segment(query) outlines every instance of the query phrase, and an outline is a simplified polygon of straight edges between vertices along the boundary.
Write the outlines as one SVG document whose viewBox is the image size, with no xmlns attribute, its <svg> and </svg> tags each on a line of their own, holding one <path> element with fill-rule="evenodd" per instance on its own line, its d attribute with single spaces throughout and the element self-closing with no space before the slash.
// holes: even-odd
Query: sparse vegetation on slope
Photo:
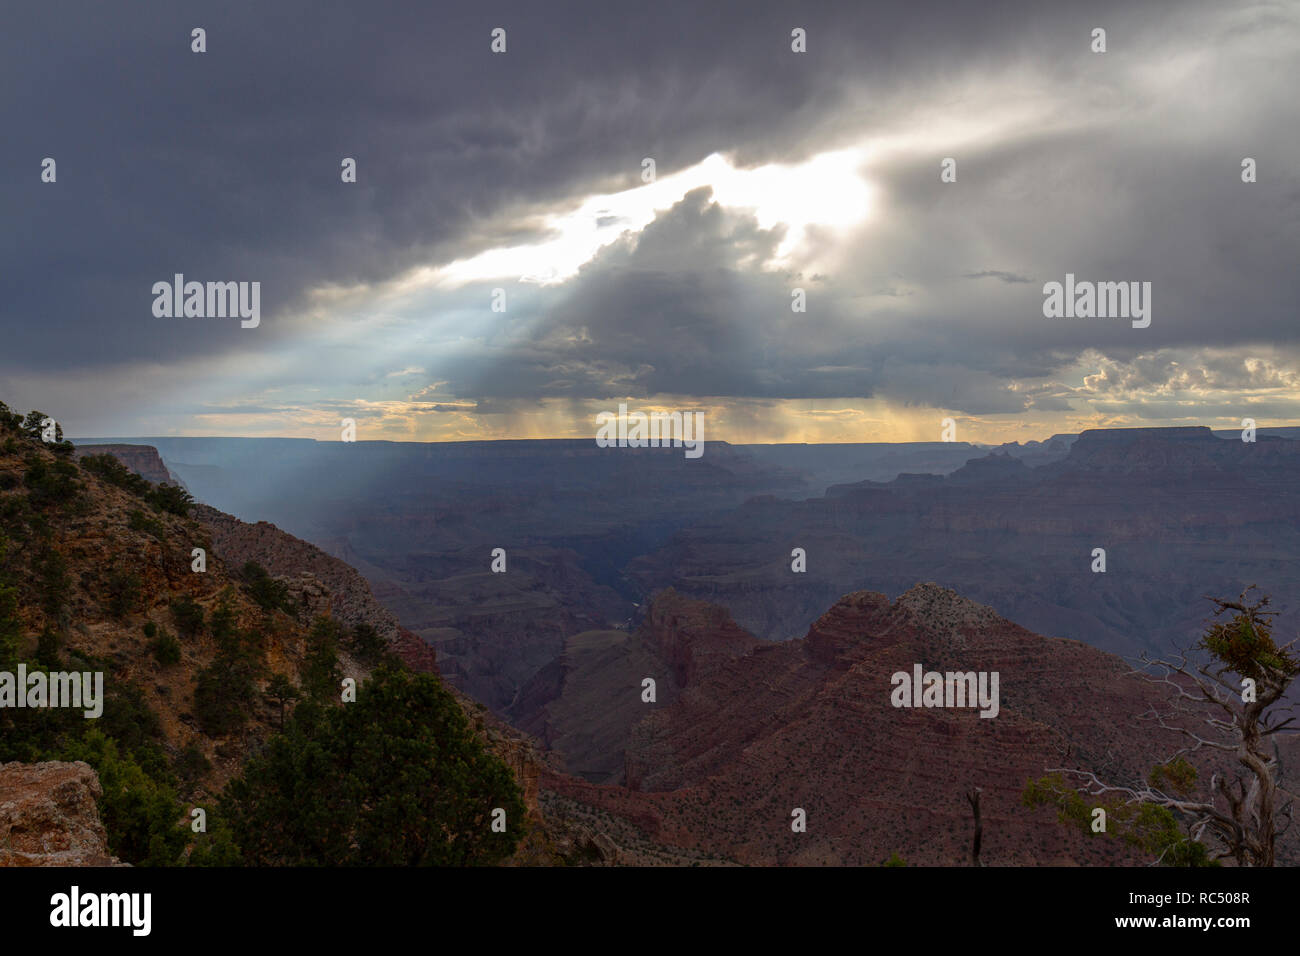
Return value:
<svg viewBox="0 0 1300 956">
<path fill-rule="evenodd" d="M 97 720 L 69 708 L 0 708 L 0 761 L 86 761 L 97 771 L 104 792 L 99 807 L 113 855 L 135 865 L 396 862 L 492 863 L 511 854 L 526 816 L 514 779 L 501 760 L 487 753 L 436 676 L 407 674 L 392 660 L 385 639 L 363 620 L 345 627 L 330 616 L 329 592 L 308 575 L 288 581 L 251 562 L 230 566 L 213 548 L 211 528 L 196 517 L 185 489 L 148 482 L 110 456 L 87 455 L 76 464 L 72 446 L 42 412 L 19 416 L 0 403 L 0 670 L 102 672 L 104 711 Z M 301 826 L 304 839 L 271 855 L 246 824 L 285 798 L 283 827 Z M 297 760 L 353 767 L 329 787 Z M 332 832 L 354 835 L 343 849 L 329 839 L 312 843 L 311 824 L 324 824 L 326 813 Z M 495 833 L 484 820 L 483 800 L 507 811 L 507 832 Z M 287 798 L 279 786 L 286 766 L 303 770 L 302 790 Z M 339 683 L 345 674 L 361 685 L 355 703 L 342 703 Z M 198 805 L 208 814 L 208 833 L 191 832 L 189 810 Z M 213 797 L 232 779 L 238 781 L 220 804 Z M 194 548 L 204 551 L 206 567 L 191 566 Z M 440 796 L 430 802 L 420 790 L 435 784 Z M 365 680 L 381 664 L 383 677 Z"/>
</svg>

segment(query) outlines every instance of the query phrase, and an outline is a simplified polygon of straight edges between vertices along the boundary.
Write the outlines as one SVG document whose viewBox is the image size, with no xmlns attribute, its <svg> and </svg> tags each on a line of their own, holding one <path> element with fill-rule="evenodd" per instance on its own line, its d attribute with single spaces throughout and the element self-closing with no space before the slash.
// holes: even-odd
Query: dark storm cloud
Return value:
<svg viewBox="0 0 1300 956">
<path fill-rule="evenodd" d="M 596 257 L 572 280 L 540 297 L 541 316 L 505 343 L 430 344 L 409 359 L 442 383 L 430 411 L 486 410 L 529 398 L 675 394 L 764 399 L 884 395 L 903 404 L 941 404 L 973 413 L 1068 409 L 1069 392 L 1012 389 L 1013 379 L 1047 382 L 1090 349 L 1126 363 L 1156 349 L 1296 343 L 1300 217 L 1296 109 L 1284 64 L 1294 64 L 1295 17 L 1276 5 L 1224 13 L 1217 5 L 1102 3 L 1065 10 L 1039 3 L 737 4 L 354 4 L 287 3 L 18 5 L 0 33 L 0 202 L 8 228 L 0 239 L 0 323 L 9 344 L 0 371 L 62 375 L 148 360 L 167 366 L 210 354 L 256 357 L 272 347 L 300 354 L 307 369 L 321 340 L 314 320 L 276 321 L 312 287 L 378 284 L 409 270 L 540 237 L 542 216 L 592 193 L 636 186 L 643 156 L 655 157 L 660 178 L 721 149 L 741 164 L 794 161 L 850 141 L 907 132 L 915 142 L 870 164 L 878 205 L 860 231 L 842 240 L 848 265 L 831 276 L 794 276 L 757 269 L 783 236 L 696 193 Z M 1071 272 L 1084 279 L 1150 280 L 1156 288 L 1152 328 L 1043 319 L 1041 283 Z M 261 281 L 263 325 L 243 331 L 234 320 L 153 318 L 151 285 L 180 271 L 188 279 Z M 1041 106 L 1036 118 L 962 147 L 958 183 L 940 186 L 936 173 L 949 144 L 926 140 L 925 108 L 971 95 L 973 121 L 1023 103 Z M 978 83 L 1005 70 L 1025 83 L 981 98 Z M 287 402 L 194 403 L 207 411 L 292 408 Z M 1271 48 L 1271 58 L 1217 45 L 1237 34 Z M 1089 30 L 1103 24 L 1111 31 L 1104 58 L 1086 53 Z M 1244 187 L 1237 166 L 1245 154 L 1260 159 L 1260 183 Z M 790 313 L 789 288 L 798 283 L 813 297 L 808 314 Z M 808 29 L 809 54 L 789 53 L 791 27 Z M 42 157 L 58 159 L 58 184 L 38 182 Z M 357 158 L 358 184 L 339 182 L 341 157 Z M 508 29 L 508 54 L 489 53 L 489 31 Z M 207 29 L 208 53 L 189 52 L 192 27 Z M 382 382 L 385 369 L 357 368 L 355 382 Z M 327 374 L 337 384 L 347 365 L 333 361 Z M 96 404 L 89 386 L 74 401 Z"/>
<path fill-rule="evenodd" d="M 830 4 L 652 4 L 321 4 L 280 3 L 20 4 L 9 9 L 0 39 L 0 102 L 5 134 L 0 180 L 6 219 L 0 319 L 25 367 L 64 369 L 146 357 L 162 360 L 258 346 L 231 322 L 153 319 L 150 286 L 179 272 L 198 280 L 260 280 L 263 314 L 271 317 L 315 283 L 377 282 L 416 264 L 464 256 L 501 239 L 501 224 L 484 227 L 490 213 L 512 202 L 543 202 L 587 185 L 632 184 L 642 156 L 656 156 L 661 174 L 724 148 L 753 160 L 817 149 L 849 76 L 895 85 L 971 50 L 1003 47 L 1029 7 L 907 4 L 891 9 Z M 812 54 L 798 59 L 789 54 L 789 29 L 807 27 Z M 508 28 L 509 53 L 494 57 L 488 51 L 489 31 L 499 25 Z M 359 162 L 359 183 L 345 188 L 338 179 L 344 155 Z M 39 162 L 48 155 L 58 160 L 58 184 L 39 183 Z M 206 28 L 208 53 L 190 53 L 190 29 Z M 262 339 L 278 335 L 275 322 L 263 322 Z M 1051 37 L 1055 24 L 1042 23 L 1032 33 Z"/>
<path fill-rule="evenodd" d="M 1049 380 L 1091 352 L 1137 365 L 1131 377 L 1171 362 L 1170 349 L 1294 350 L 1298 340 L 1300 179 L 1284 162 L 1297 145 L 1294 103 L 1285 83 L 1276 82 L 1276 63 L 1297 61 L 1296 22 L 1290 20 L 1289 42 L 1269 43 L 1279 25 L 1266 10 L 1226 28 L 1224 18 L 1185 19 L 1156 38 L 1112 30 L 1142 52 L 1080 67 L 1072 59 L 1045 92 L 1060 112 L 963 146 L 958 183 L 939 185 L 936 157 L 915 146 L 869 167 L 880 197 L 870 221 L 850 240 L 852 269 L 830 278 L 808 315 L 791 316 L 782 305 L 791 285 L 809 282 L 743 266 L 763 254 L 751 221 L 702 202 L 702 191 L 660 216 L 644 235 L 610 248 L 584 269 L 528 342 L 451 378 L 458 394 L 607 396 L 672 394 L 770 398 L 885 397 L 906 405 L 937 405 L 977 414 L 1071 410 L 1068 395 L 1033 393 L 1022 383 Z M 1083 280 L 1152 283 L 1154 320 L 1150 329 L 1134 330 L 1126 320 L 1053 320 L 1042 315 L 1044 280 L 1063 280 L 1068 272 Z M 1243 354 L 1195 358 L 1184 354 L 1176 374 L 1146 382 L 1146 388 L 1203 391 L 1224 387 L 1226 374 L 1211 375 L 1215 362 L 1245 370 Z M 1239 164 L 1244 155 L 1268 156 L 1269 181 L 1242 183 Z M 1266 383 L 1257 369 L 1233 382 L 1238 388 L 1295 387 L 1275 375 Z M 1258 46 L 1221 46 L 1222 37 L 1241 33 L 1251 23 Z M 962 268 L 962 264 L 991 259 L 1016 262 L 1018 270 Z M 974 291 L 969 281 L 982 278 L 1001 280 Z M 901 99 L 899 113 L 924 105 Z"/>
<path fill-rule="evenodd" d="M 0 318 L 28 363 L 52 367 L 253 347 L 231 324 L 199 321 L 163 325 L 150 314 L 151 284 L 180 272 L 194 280 L 261 280 L 264 314 L 275 314 L 311 283 L 378 281 L 419 263 L 458 257 L 510 236 L 480 231 L 485 216 L 507 203 L 563 195 L 585 181 L 634 183 L 642 156 L 654 155 L 664 171 L 749 137 L 781 137 L 805 129 L 815 111 L 799 112 L 829 80 L 824 67 L 799 70 L 779 55 L 790 16 L 680 9 L 522 3 L 496 6 L 409 3 L 336 5 L 268 4 L 19 5 L 10 10 L 0 42 L 5 140 L 3 182 L 6 229 Z M 356 157 L 360 182 L 349 188 L 339 183 L 340 159 Z M 494 58 L 488 49 L 491 28 L 508 28 L 508 53 Z M 58 184 L 39 184 L 39 162 L 47 155 L 58 161 Z M 189 35 L 195 25 L 207 29 L 208 53 L 192 54 Z"/>
</svg>

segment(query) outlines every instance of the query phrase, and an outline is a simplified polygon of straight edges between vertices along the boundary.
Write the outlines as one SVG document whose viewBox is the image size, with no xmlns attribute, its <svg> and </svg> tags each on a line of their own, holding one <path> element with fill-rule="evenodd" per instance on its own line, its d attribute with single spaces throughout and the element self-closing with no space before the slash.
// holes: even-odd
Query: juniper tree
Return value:
<svg viewBox="0 0 1300 956">
<path fill-rule="evenodd" d="M 284 732 L 273 736 L 230 783 L 222 796 L 219 817 L 226 821 L 247 865 L 493 865 L 510 857 L 523 833 L 526 808 L 513 774 L 500 759 L 485 750 L 455 698 L 436 677 L 385 664 L 361 686 L 356 703 L 324 703 L 305 700 L 298 705 Z M 495 810 L 505 811 L 505 833 L 492 827 Z"/>
<path fill-rule="evenodd" d="M 1141 654 L 1138 675 L 1169 690 L 1168 706 L 1148 712 L 1144 717 L 1183 743 L 1143 781 L 1126 786 L 1104 781 L 1095 771 L 1052 767 L 1049 777 L 1031 783 L 1024 796 L 1027 804 L 1056 803 L 1064 818 L 1088 827 L 1087 797 L 1109 807 L 1111 816 L 1125 826 L 1132 841 L 1158 853 L 1158 862 L 1192 863 L 1230 858 L 1241 866 L 1274 866 L 1277 837 L 1290 825 L 1295 794 L 1280 784 L 1277 736 L 1294 722 L 1285 695 L 1300 670 L 1300 663 L 1291 653 L 1292 641 L 1278 648 L 1271 635 L 1273 616 L 1267 595 L 1251 601 L 1252 584 L 1236 601 L 1207 597 L 1216 607 L 1213 619 L 1234 611 L 1229 620 L 1212 620 L 1199 644 L 1167 659 Z M 1199 772 L 1188 758 L 1217 756 L 1215 765 L 1229 764 L 1229 769 L 1214 769 L 1207 788 L 1198 790 Z M 1186 837 L 1180 837 L 1172 823 L 1180 822 Z"/>
</svg>

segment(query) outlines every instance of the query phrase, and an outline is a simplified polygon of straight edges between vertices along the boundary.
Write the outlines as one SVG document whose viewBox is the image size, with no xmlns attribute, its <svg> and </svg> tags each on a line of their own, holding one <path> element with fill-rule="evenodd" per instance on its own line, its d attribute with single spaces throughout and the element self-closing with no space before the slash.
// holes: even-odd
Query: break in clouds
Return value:
<svg viewBox="0 0 1300 956">
<path fill-rule="evenodd" d="M 340 417 L 357 418 L 362 438 L 451 438 L 592 435 L 595 413 L 619 403 L 708 412 L 712 437 L 742 440 L 932 440 L 944 413 L 965 419 L 969 438 L 1034 437 L 1099 424 L 1300 421 L 1296 376 L 1300 129 L 1292 86 L 1300 62 L 1300 17 L 1294 4 L 1110 4 L 1069 11 L 1036 5 L 911 4 L 896 8 L 775 4 L 625 8 L 589 4 L 323 9 L 305 3 L 231 9 L 182 4 L 16 10 L 0 44 L 7 143 L 0 186 L 8 215 L 0 296 L 6 342 L 0 389 L 24 406 L 61 409 L 70 434 L 246 433 L 336 437 Z M 152 286 L 179 274 L 197 281 L 260 283 L 260 321 L 154 315 Z M 1150 322 L 1044 315 L 1044 285 L 1070 276 L 1089 282 L 1150 283 Z M 507 52 L 490 51 L 492 28 L 507 29 Z M 806 29 L 807 53 L 791 52 L 792 28 Z M 190 51 L 193 27 L 206 29 L 206 53 Z M 57 160 L 57 181 L 41 182 L 43 158 Z M 344 158 L 356 160 L 356 183 L 339 176 Z M 1256 182 L 1242 182 L 1242 159 L 1256 161 Z M 1106 29 L 1106 53 L 1092 52 L 1096 27 Z"/>
</svg>

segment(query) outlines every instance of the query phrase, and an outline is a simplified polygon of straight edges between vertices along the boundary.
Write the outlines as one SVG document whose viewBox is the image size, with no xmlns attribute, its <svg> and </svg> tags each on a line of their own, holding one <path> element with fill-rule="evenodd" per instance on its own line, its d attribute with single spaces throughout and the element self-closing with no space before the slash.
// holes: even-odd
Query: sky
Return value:
<svg viewBox="0 0 1300 956">
<path fill-rule="evenodd" d="M 737 442 L 938 440 L 948 417 L 959 441 L 1021 441 L 1100 426 L 1300 424 L 1300 101 L 1300 2 L 1087 3 L 536 3 L 57 3 L 12 5 L 0 34 L 0 252 L 0 401 L 54 415 L 70 436 L 248 435 L 339 439 L 344 418 L 356 421 L 356 438 L 423 441 L 594 436 L 600 411 L 703 411 L 705 438 Z M 260 319 L 155 315 L 155 282 L 259 282 Z M 1134 282 L 1150 290 L 1150 320 L 1044 315 L 1045 283 Z"/>
</svg>

